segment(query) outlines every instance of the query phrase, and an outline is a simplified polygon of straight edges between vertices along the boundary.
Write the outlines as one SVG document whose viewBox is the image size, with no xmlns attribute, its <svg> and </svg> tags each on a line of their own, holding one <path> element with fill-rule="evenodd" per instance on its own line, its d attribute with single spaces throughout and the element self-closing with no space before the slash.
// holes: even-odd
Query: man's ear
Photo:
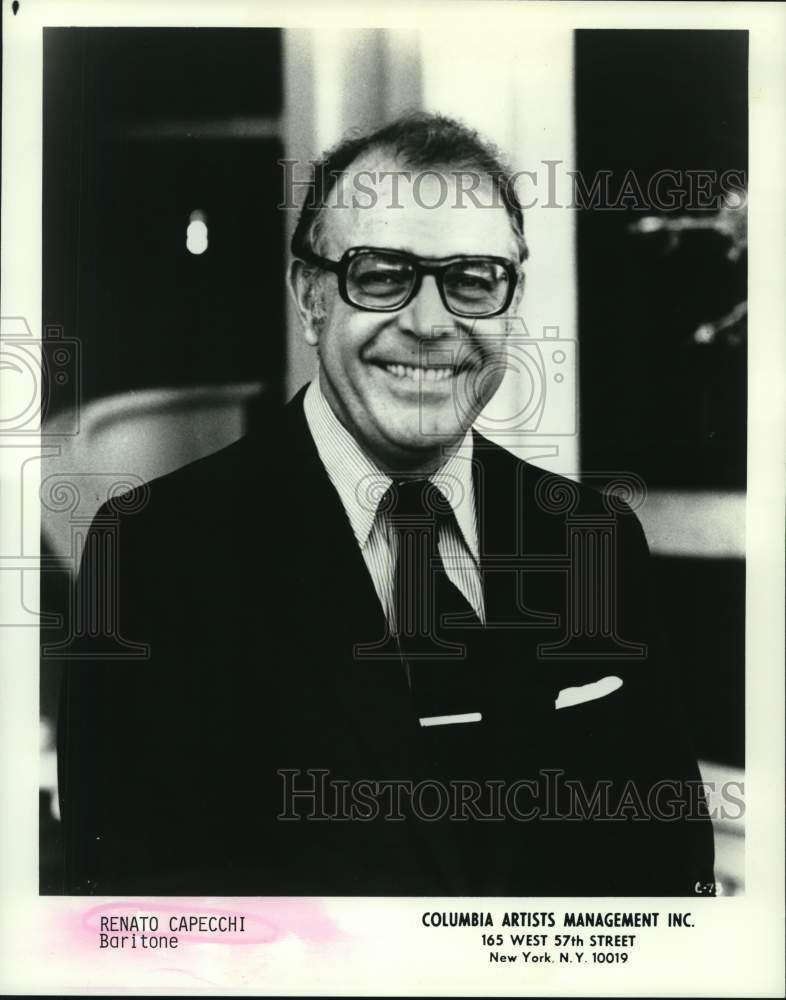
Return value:
<svg viewBox="0 0 786 1000">
<path fill-rule="evenodd" d="M 318 339 L 314 321 L 313 300 L 313 287 L 304 262 L 298 259 L 293 259 L 290 263 L 287 276 L 288 289 L 301 320 L 303 327 L 303 334 L 306 342 L 312 346 L 316 346 Z"/>
</svg>

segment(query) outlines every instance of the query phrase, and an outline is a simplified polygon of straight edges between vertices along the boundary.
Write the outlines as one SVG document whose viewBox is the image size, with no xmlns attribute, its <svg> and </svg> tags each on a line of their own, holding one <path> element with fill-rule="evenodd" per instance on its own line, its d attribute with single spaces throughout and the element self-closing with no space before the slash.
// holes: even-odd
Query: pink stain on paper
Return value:
<svg viewBox="0 0 786 1000">
<path fill-rule="evenodd" d="M 311 945 L 324 945 L 346 940 L 347 936 L 329 919 L 321 900 L 308 898 L 223 899 L 210 906 L 203 899 L 173 898 L 164 902 L 159 899 L 108 902 L 59 913 L 59 928 L 68 941 L 69 952 L 87 952 L 148 958 L 173 958 L 172 952 L 194 945 L 267 946 L 293 936 Z"/>
</svg>

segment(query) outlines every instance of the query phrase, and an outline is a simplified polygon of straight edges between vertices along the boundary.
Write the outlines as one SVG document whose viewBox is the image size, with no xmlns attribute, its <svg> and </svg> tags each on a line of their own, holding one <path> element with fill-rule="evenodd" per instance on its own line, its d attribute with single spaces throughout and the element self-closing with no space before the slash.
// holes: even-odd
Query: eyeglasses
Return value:
<svg viewBox="0 0 786 1000">
<path fill-rule="evenodd" d="M 520 276 L 518 267 L 507 258 L 479 255 L 458 255 L 437 260 L 418 257 L 404 251 L 355 246 L 347 250 L 338 262 L 322 257 L 307 247 L 299 247 L 296 252 L 297 257 L 337 274 L 339 293 L 348 304 L 365 311 L 393 312 L 406 306 L 419 292 L 424 275 L 434 275 L 444 308 L 458 317 L 485 318 L 505 312 L 511 304 Z"/>
</svg>

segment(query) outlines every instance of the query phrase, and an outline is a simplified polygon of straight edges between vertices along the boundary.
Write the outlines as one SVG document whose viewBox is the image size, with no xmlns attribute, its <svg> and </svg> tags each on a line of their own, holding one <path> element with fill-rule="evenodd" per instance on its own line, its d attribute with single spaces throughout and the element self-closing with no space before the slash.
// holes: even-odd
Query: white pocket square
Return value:
<svg viewBox="0 0 786 1000">
<path fill-rule="evenodd" d="M 560 691 L 554 706 L 557 710 L 577 705 L 604 697 L 621 688 L 623 683 L 622 679 L 616 676 L 607 676 L 598 681 L 581 686 L 569 687 Z"/>
</svg>

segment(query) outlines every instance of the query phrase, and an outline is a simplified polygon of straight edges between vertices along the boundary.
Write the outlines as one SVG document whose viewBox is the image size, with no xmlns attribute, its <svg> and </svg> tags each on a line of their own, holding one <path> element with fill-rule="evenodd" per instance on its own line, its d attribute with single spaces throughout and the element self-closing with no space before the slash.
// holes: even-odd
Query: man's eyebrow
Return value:
<svg viewBox="0 0 786 1000">
<path fill-rule="evenodd" d="M 397 246 L 385 246 L 374 242 L 374 244 L 357 244 L 353 246 L 367 246 L 371 249 L 381 251 L 388 251 L 395 253 L 407 254 L 419 260 L 435 262 L 465 257 L 474 258 L 498 258 L 507 259 L 518 267 L 520 261 L 516 247 L 512 253 L 498 252 L 489 252 L 478 250 L 465 250 L 439 255 L 422 255 L 411 249 L 409 245 L 401 247 Z"/>
</svg>

